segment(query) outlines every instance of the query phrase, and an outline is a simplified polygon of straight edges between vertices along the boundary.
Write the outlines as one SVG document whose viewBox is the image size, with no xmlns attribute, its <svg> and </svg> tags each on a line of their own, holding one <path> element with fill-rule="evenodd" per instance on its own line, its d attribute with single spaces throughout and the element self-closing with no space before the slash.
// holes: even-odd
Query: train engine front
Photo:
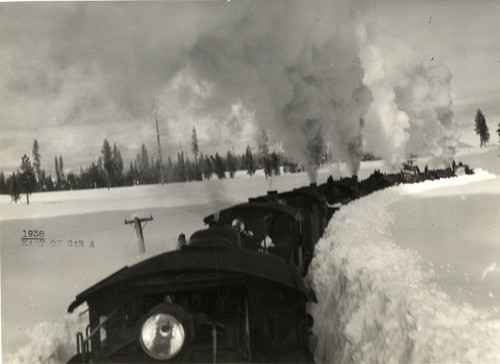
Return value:
<svg viewBox="0 0 500 364">
<path fill-rule="evenodd" d="M 81 293 L 69 307 L 70 312 L 86 301 L 89 308 L 89 324 L 85 334 L 79 333 L 77 337 L 78 353 L 68 363 L 118 363 L 183 362 L 290 362 L 313 363 L 313 358 L 307 344 L 310 322 L 306 310 L 306 302 L 315 300 L 314 294 L 304 284 L 297 267 L 280 256 L 242 248 L 238 232 L 233 227 L 212 227 L 194 233 L 187 246 L 177 251 L 161 254 L 130 267 L 126 267 Z"/>
</svg>

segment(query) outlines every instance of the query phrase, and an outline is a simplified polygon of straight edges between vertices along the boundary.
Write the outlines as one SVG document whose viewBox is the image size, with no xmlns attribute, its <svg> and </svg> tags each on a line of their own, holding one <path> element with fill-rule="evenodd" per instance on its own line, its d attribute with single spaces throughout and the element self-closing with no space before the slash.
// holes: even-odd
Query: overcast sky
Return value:
<svg viewBox="0 0 500 364">
<path fill-rule="evenodd" d="M 232 147 L 239 152 L 248 144 L 254 145 L 254 134 L 278 113 L 284 114 L 280 103 L 289 105 L 273 63 L 276 58 L 296 74 L 302 75 L 309 66 L 305 61 L 295 62 L 295 44 L 299 47 L 302 37 L 317 50 L 331 38 L 321 37 L 329 25 L 342 24 L 341 14 L 346 11 L 332 0 L 331 13 L 322 24 L 323 9 L 316 13 L 310 4 L 294 7 L 287 4 L 286 21 L 280 19 L 282 11 L 277 0 L 254 1 L 159 2 L 104 2 L 0 3 L 0 126 L 0 169 L 9 173 L 19 166 L 23 154 L 31 155 L 34 138 L 39 142 L 43 168 L 54 174 L 54 155 L 63 155 L 65 168 L 77 171 L 98 158 L 104 138 L 118 145 L 127 166 L 144 142 L 152 156 L 156 156 L 153 99 L 157 106 L 164 154 L 174 156 L 180 148 L 190 154 L 191 129 L 196 126 L 201 150 L 210 153 L 223 152 Z M 476 142 L 471 133 L 475 113 L 478 107 L 485 113 L 493 142 L 498 140 L 495 131 L 500 120 L 500 2 L 460 0 L 409 1 L 400 0 L 359 3 L 357 21 L 364 23 L 371 39 L 387 54 L 385 76 L 395 78 L 389 64 L 411 64 L 416 57 L 426 68 L 444 64 L 451 73 L 451 97 L 455 123 L 467 142 Z M 252 63 L 259 63 L 257 74 L 249 76 L 248 61 L 236 62 L 249 48 Z M 352 49 L 334 46 L 326 49 L 333 55 L 341 49 Z M 378 124 L 368 125 L 371 121 L 366 117 L 366 130 L 376 129 Z M 367 62 L 365 56 L 361 69 L 361 79 Z M 440 80 L 448 79 L 446 72 L 439 75 Z M 375 56 L 370 62 L 383 62 Z M 332 65 L 344 62 L 332 59 Z M 341 42 L 348 38 L 333 37 Z M 238 47 L 242 43 L 247 44 L 243 50 Z M 226 59 L 219 54 L 231 54 Z"/>
</svg>

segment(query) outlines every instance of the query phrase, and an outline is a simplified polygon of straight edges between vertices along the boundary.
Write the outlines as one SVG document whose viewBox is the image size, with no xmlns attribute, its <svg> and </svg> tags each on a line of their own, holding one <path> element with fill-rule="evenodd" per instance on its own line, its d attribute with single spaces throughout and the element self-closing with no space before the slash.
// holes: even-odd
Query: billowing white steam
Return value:
<svg viewBox="0 0 500 364">
<path fill-rule="evenodd" d="M 422 60 L 415 52 L 392 38 L 390 46 L 382 40 L 380 46 L 372 43 L 364 46 L 361 56 L 365 70 L 365 82 L 372 92 L 373 102 L 367 117 L 369 121 L 365 135 L 367 147 L 372 151 L 381 155 L 388 164 L 395 166 L 407 160 L 410 155 L 431 155 L 439 162 L 450 165 L 456 138 L 456 131 L 451 94 L 451 72 L 445 65 L 430 65 Z"/>
<path fill-rule="evenodd" d="M 359 24 L 357 20 L 357 9 L 353 8 L 352 2 L 343 0 L 334 2 L 328 1 L 275 1 L 263 3 L 250 2 L 236 5 L 241 9 L 234 12 L 218 26 L 200 35 L 196 43 L 188 52 L 189 66 L 197 76 L 216 85 L 213 90 L 216 95 L 211 106 L 215 109 L 221 104 L 241 101 L 246 108 L 255 112 L 255 120 L 261 129 L 270 129 L 282 140 L 285 151 L 305 165 L 314 179 L 314 169 L 324 151 L 325 142 L 332 143 L 335 158 L 348 162 L 354 173 L 358 168 L 359 158 L 361 119 L 368 109 L 371 99 L 370 91 L 363 85 L 364 72 L 359 57 Z"/>
<path fill-rule="evenodd" d="M 430 154 L 449 162 L 454 125 L 450 89 L 451 73 L 446 66 L 428 66 L 413 52 L 405 48 L 387 50 L 374 39 L 369 30 L 361 2 L 319 0 L 304 2 L 293 1 L 251 2 L 231 6 L 222 22 L 205 28 L 185 53 L 187 65 L 184 71 L 212 85 L 209 98 L 205 98 L 199 112 L 218 114 L 222 108 L 237 103 L 254 114 L 258 130 L 265 129 L 272 130 L 282 141 L 286 153 L 301 162 L 309 172 L 311 180 L 315 180 L 315 169 L 325 151 L 325 144 L 330 143 L 333 159 L 347 163 L 352 174 L 357 173 L 364 143 L 372 151 L 382 156 L 390 165 L 398 165 L 412 154 Z M 367 133 L 361 133 L 365 125 Z"/>
</svg>

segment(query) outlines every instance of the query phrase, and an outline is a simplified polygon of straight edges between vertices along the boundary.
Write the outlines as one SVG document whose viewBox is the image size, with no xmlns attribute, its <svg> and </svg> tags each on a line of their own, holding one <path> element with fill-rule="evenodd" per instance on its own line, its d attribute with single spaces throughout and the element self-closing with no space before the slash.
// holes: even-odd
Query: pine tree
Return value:
<svg viewBox="0 0 500 364">
<path fill-rule="evenodd" d="M 133 185 L 134 183 L 134 169 L 133 164 L 134 163 L 130 162 L 129 168 L 125 176 L 125 184 L 129 186 Z"/>
<path fill-rule="evenodd" d="M 27 203 L 29 206 L 29 195 L 36 189 L 37 183 L 36 179 L 35 172 L 31 164 L 29 157 L 28 158 L 25 154 L 22 158 L 22 160 L 20 168 L 21 172 L 19 176 L 19 180 L 22 192 L 26 193 Z"/>
<path fill-rule="evenodd" d="M 60 189 L 61 183 L 61 175 L 59 169 L 59 165 L 58 160 L 56 155 L 55 158 L 55 165 L 56 183 L 56 189 Z"/>
<path fill-rule="evenodd" d="M 36 139 L 35 138 L 32 151 L 33 159 L 33 166 L 35 171 L 36 177 L 38 184 L 38 191 L 42 191 L 42 182 L 40 177 L 41 171 L 41 160 L 40 162 L 41 157 L 39 153 L 39 145 Z"/>
<path fill-rule="evenodd" d="M 124 166 L 121 154 L 115 143 L 114 143 L 113 147 L 112 156 L 113 173 L 114 181 L 114 185 L 119 186 L 123 184 L 123 172 Z"/>
<path fill-rule="evenodd" d="M 226 168 L 223 160 L 219 154 L 217 153 L 216 152 L 215 158 L 214 169 L 216 174 L 219 179 L 223 179 L 225 178 L 225 174 Z"/>
<path fill-rule="evenodd" d="M 166 169 L 166 179 L 167 183 L 174 182 L 175 180 L 175 173 L 172 162 L 170 155 L 169 157 L 168 155 Z"/>
<path fill-rule="evenodd" d="M 101 149 L 103 163 L 104 169 L 106 173 L 107 187 L 109 188 L 111 187 L 114 180 L 113 165 L 112 154 L 111 147 L 107 139 L 104 139 L 103 145 Z"/>
<path fill-rule="evenodd" d="M 254 161 L 253 154 L 249 145 L 248 144 L 246 148 L 245 159 L 245 169 L 247 170 L 247 174 L 251 176 L 253 176 L 254 175 L 256 170 Z"/>
<path fill-rule="evenodd" d="M 80 188 L 79 183 L 80 185 L 80 181 L 78 177 L 72 172 L 69 172 L 66 179 L 70 190 L 77 189 L 79 189 Z"/>
<path fill-rule="evenodd" d="M 150 183 L 156 183 L 161 182 L 159 178 L 160 173 L 159 166 L 159 159 L 156 159 L 155 161 L 154 157 L 151 157 L 150 162 Z"/>
<path fill-rule="evenodd" d="M 209 180 L 210 179 L 212 174 L 213 174 L 213 168 L 211 158 L 208 156 L 206 156 L 205 159 L 203 173 L 204 178 L 207 180 Z"/>
<path fill-rule="evenodd" d="M 45 172 L 43 171 L 42 170 L 44 189 L 45 187 L 46 191 L 54 191 L 55 189 L 55 188 L 51 175 L 45 176 Z"/>
<path fill-rule="evenodd" d="M 62 155 L 60 155 L 59 158 L 59 170 L 61 182 L 61 188 L 64 189 L 65 184 L 65 180 L 64 169 Z"/>
<path fill-rule="evenodd" d="M 149 158 L 147 149 L 144 144 L 142 144 L 141 149 L 139 163 L 139 170 L 141 183 L 148 183 L 150 179 L 149 177 L 150 175 L 150 171 Z"/>
<path fill-rule="evenodd" d="M 193 127 L 192 132 L 192 151 L 195 157 L 195 165 L 198 161 L 198 157 L 199 149 L 197 135 L 195 127 Z"/>
<path fill-rule="evenodd" d="M 0 174 L 0 194 L 6 194 L 8 192 L 6 183 L 3 171 Z"/>
<path fill-rule="evenodd" d="M 484 116 L 480 109 L 478 109 L 476 114 L 475 121 L 475 131 L 480 137 L 480 147 L 486 147 L 486 144 L 489 140 L 490 136 L 485 117 Z"/>
<path fill-rule="evenodd" d="M 21 192 L 19 183 L 18 178 L 18 177 L 14 171 L 8 180 L 9 190 L 10 195 L 16 204 L 17 204 L 17 202 L 20 198 L 20 192 Z"/>
<path fill-rule="evenodd" d="M 271 154 L 270 158 L 271 170 L 273 171 L 274 175 L 280 175 L 280 159 L 279 155 L 275 152 L 273 151 Z"/>
<path fill-rule="evenodd" d="M 183 151 L 179 151 L 177 157 L 177 161 L 178 177 L 180 181 L 184 182 L 187 180 L 185 164 Z"/>
<path fill-rule="evenodd" d="M 236 169 L 235 159 L 233 155 L 229 149 L 227 152 L 226 159 L 226 163 L 227 171 L 229 172 L 230 176 L 230 178 L 234 178 Z"/>
</svg>

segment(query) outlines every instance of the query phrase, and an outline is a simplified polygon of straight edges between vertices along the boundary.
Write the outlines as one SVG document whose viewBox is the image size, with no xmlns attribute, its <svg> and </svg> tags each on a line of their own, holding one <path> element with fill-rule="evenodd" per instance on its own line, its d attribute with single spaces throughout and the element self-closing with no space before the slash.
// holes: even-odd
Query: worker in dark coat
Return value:
<svg viewBox="0 0 500 364">
<path fill-rule="evenodd" d="M 178 238 L 178 241 L 177 250 L 179 250 L 187 246 L 188 245 L 186 239 L 185 234 L 181 233 Z"/>
</svg>

